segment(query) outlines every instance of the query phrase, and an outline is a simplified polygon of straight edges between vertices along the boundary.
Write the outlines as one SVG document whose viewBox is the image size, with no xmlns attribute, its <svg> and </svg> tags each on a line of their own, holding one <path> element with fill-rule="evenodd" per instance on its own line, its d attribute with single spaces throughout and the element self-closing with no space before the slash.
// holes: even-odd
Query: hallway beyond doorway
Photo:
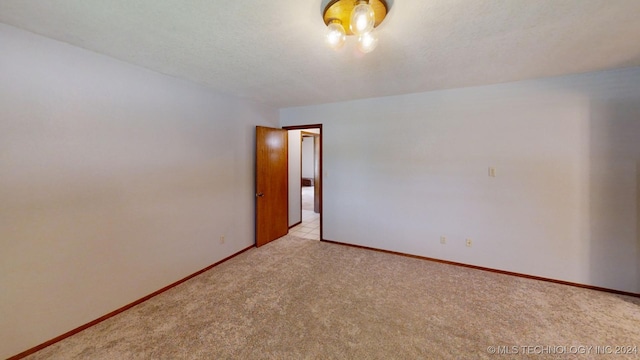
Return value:
<svg viewBox="0 0 640 360">
<path fill-rule="evenodd" d="M 320 240 L 320 214 L 314 212 L 314 186 L 303 186 L 301 190 L 302 206 L 302 219 L 301 223 L 290 230 L 289 234 L 295 236 L 313 240 Z"/>
<path fill-rule="evenodd" d="M 306 210 L 302 209 L 302 222 L 296 226 L 290 229 L 289 234 L 294 236 L 312 240 L 320 240 L 320 215 L 312 211 L 314 210 Z"/>
</svg>

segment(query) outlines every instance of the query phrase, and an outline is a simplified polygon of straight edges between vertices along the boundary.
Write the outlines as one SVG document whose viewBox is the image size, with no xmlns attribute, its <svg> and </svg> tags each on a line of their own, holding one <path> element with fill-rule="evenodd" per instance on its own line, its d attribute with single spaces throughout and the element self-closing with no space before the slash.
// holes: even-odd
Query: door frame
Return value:
<svg viewBox="0 0 640 360">
<path fill-rule="evenodd" d="M 298 130 L 319 129 L 319 176 L 320 180 L 319 189 L 319 197 L 320 231 L 320 241 L 324 241 L 323 232 L 323 223 L 324 219 L 323 210 L 323 187 L 324 183 L 323 178 L 323 143 L 322 124 L 311 124 L 307 125 L 283 126 L 282 129 L 287 130 Z"/>
</svg>

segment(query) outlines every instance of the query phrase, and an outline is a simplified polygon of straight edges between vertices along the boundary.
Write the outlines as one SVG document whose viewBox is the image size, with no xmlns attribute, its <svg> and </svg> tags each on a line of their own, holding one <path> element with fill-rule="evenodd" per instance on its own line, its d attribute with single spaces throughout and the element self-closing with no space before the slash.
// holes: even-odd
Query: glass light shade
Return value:
<svg viewBox="0 0 640 360">
<path fill-rule="evenodd" d="M 344 28 L 340 22 L 331 22 L 327 27 L 326 40 L 327 44 L 332 48 L 336 50 L 340 48 L 344 45 L 346 38 L 346 33 Z"/>
<path fill-rule="evenodd" d="M 371 32 L 369 32 L 359 36 L 358 41 L 358 48 L 361 52 L 366 53 L 368 53 L 372 51 L 376 48 L 378 41 L 378 39 L 376 35 Z"/>
<path fill-rule="evenodd" d="M 351 13 L 350 23 L 350 27 L 351 31 L 356 35 L 362 35 L 370 32 L 373 30 L 375 23 L 375 14 L 371 5 L 366 2 L 362 1 L 354 7 Z"/>
</svg>

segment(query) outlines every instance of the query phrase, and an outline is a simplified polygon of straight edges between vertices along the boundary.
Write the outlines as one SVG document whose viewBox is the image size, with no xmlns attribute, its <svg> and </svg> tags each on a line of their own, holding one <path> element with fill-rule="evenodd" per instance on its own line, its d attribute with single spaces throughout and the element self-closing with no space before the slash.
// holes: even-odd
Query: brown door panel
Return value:
<svg viewBox="0 0 640 360">
<path fill-rule="evenodd" d="M 256 246 L 260 246 L 288 234 L 288 134 L 286 130 L 256 126 Z"/>
</svg>

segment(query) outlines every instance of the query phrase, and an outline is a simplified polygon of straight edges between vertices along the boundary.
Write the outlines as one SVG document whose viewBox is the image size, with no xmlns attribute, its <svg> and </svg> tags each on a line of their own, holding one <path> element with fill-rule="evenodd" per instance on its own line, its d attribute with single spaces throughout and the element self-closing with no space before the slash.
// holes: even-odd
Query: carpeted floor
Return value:
<svg viewBox="0 0 640 360">
<path fill-rule="evenodd" d="M 148 301 L 33 355 L 29 359 L 506 359 L 526 357 L 537 359 L 594 358 L 611 359 L 640 358 L 636 355 L 598 355 L 596 345 L 604 352 L 615 352 L 617 346 L 626 345 L 640 347 L 640 299 L 509 276 L 372 251 L 287 236 L 258 249 L 253 249 Z M 580 349 L 588 353 L 581 355 L 567 354 Z M 491 354 L 495 351 L 509 351 L 511 355 Z M 544 354 L 550 351 L 561 352 L 565 354 Z"/>
<path fill-rule="evenodd" d="M 314 193 L 315 189 L 312 185 L 307 187 L 302 187 L 301 189 L 301 193 L 302 209 L 305 210 L 309 210 L 313 211 L 314 209 Z"/>
</svg>

